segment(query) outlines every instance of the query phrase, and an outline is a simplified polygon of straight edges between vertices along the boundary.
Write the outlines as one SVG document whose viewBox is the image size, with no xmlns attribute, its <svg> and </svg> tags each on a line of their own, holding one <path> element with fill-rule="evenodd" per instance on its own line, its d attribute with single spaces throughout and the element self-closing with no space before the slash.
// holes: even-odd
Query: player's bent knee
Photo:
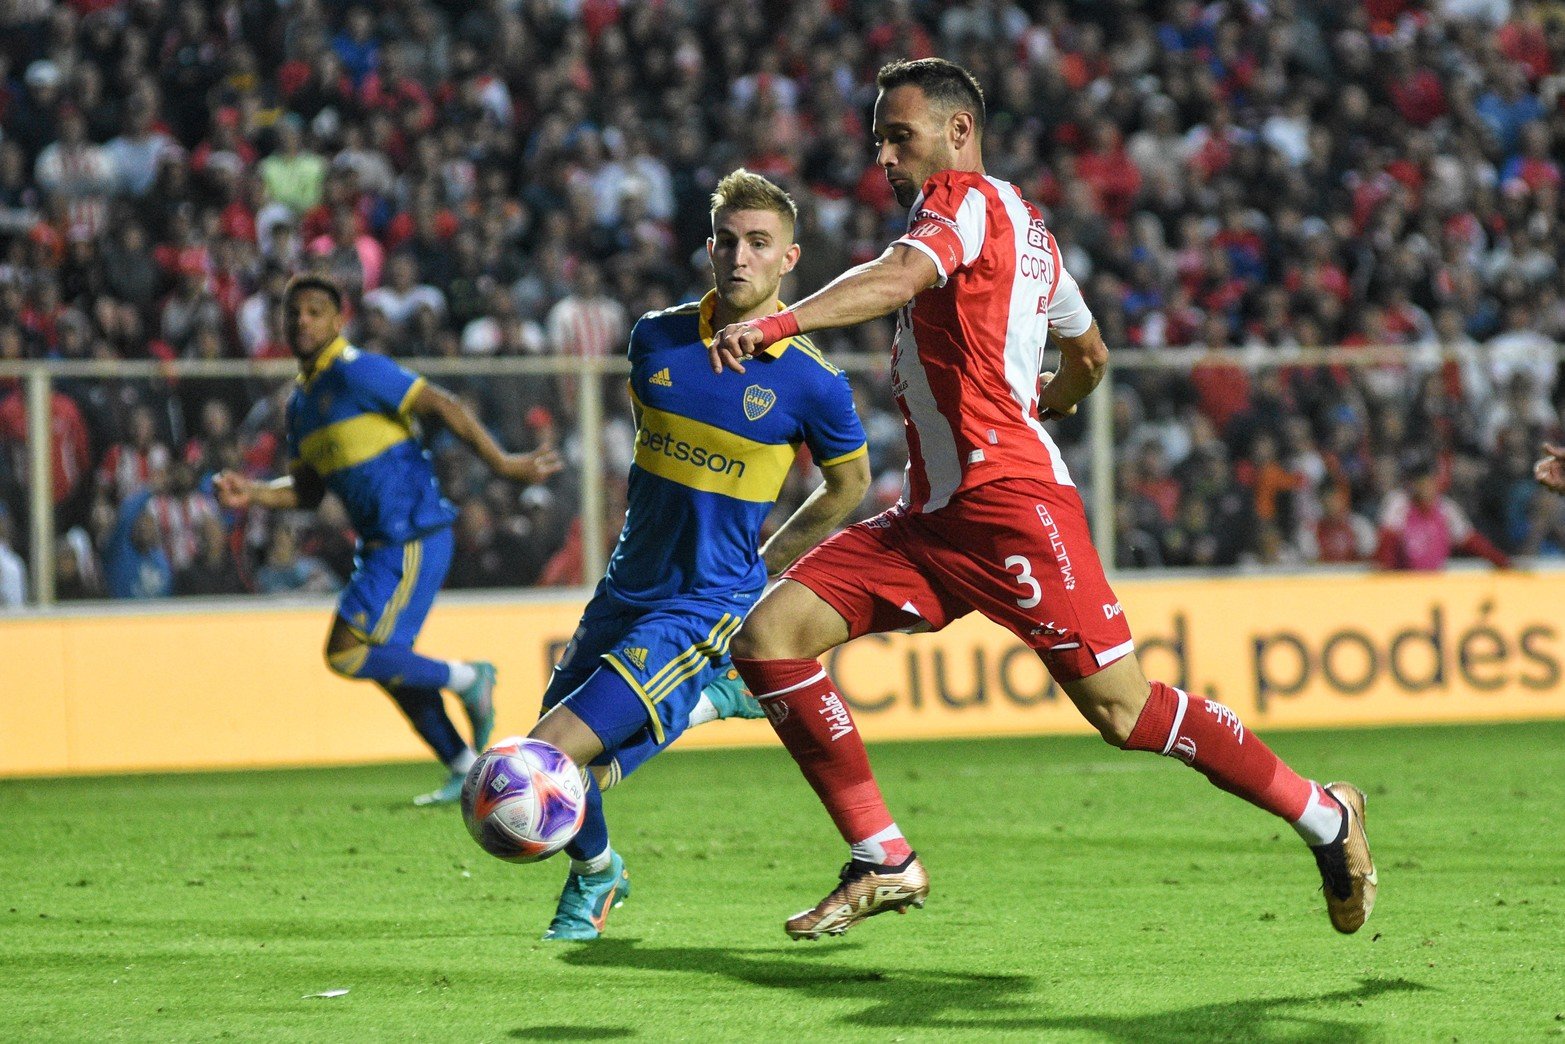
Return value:
<svg viewBox="0 0 1565 1044">
<path fill-rule="evenodd" d="M 332 672 L 344 678 L 355 679 L 359 677 L 370 650 L 368 644 L 356 643 L 345 648 L 339 649 L 327 648 L 325 655 L 326 663 Z"/>
</svg>

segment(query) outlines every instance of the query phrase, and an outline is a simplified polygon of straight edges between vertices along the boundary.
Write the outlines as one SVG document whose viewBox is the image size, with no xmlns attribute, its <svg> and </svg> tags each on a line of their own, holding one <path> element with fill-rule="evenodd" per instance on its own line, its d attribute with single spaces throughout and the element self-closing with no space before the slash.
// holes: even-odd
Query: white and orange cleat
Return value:
<svg viewBox="0 0 1565 1044">
<path fill-rule="evenodd" d="M 891 911 L 905 914 L 909 907 L 922 907 L 929 892 L 929 877 L 914 853 L 901 866 L 891 867 L 854 860 L 845 865 L 840 874 L 840 884 L 814 907 L 795 915 L 785 923 L 785 932 L 794 939 L 817 939 L 824 935 L 838 936 L 868 917 Z"/>
<path fill-rule="evenodd" d="M 1346 813 L 1344 827 L 1338 839 L 1328 844 L 1312 847 L 1321 875 L 1328 914 L 1333 927 L 1344 935 L 1354 933 L 1364 924 L 1373 910 L 1378 889 L 1378 879 L 1367 841 L 1364 823 L 1366 797 L 1359 788 L 1347 782 L 1332 782 L 1324 788 L 1340 802 Z"/>
</svg>

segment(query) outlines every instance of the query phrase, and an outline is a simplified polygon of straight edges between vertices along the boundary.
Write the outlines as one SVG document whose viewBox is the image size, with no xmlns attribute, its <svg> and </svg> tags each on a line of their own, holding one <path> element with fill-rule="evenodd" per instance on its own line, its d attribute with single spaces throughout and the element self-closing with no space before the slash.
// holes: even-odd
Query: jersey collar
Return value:
<svg viewBox="0 0 1565 1044">
<path fill-rule="evenodd" d="M 716 332 L 713 326 L 713 319 L 717 297 L 715 289 L 707 292 L 701 300 L 699 309 L 700 333 L 703 343 L 710 345 Z M 795 338 L 789 337 L 770 345 L 759 354 L 773 358 L 777 357 L 794 344 Z M 774 312 L 783 311 L 787 306 L 779 300 L 774 302 Z"/>
<path fill-rule="evenodd" d="M 338 336 L 317 354 L 308 370 L 300 374 L 298 378 L 299 383 L 308 385 L 330 366 L 345 351 L 349 344 L 346 338 L 342 336 Z"/>
</svg>

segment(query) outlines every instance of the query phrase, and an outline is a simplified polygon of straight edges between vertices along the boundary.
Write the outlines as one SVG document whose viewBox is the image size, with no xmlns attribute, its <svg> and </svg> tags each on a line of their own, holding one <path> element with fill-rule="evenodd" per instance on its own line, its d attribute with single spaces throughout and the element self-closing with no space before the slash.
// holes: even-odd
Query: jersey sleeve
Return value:
<svg viewBox="0 0 1565 1044">
<path fill-rule="evenodd" d="M 829 373 L 823 370 L 805 415 L 801 418 L 805 442 L 819 466 L 830 466 L 851 460 L 867 453 L 867 438 L 855 409 L 851 387 L 845 373 Z"/>
<path fill-rule="evenodd" d="M 631 361 L 635 363 L 644 351 L 644 335 L 654 313 L 648 313 L 637 320 L 630 331 L 626 351 L 626 357 Z"/>
<path fill-rule="evenodd" d="M 940 286 L 961 270 L 973 264 L 981 252 L 987 232 L 987 206 L 983 192 L 954 171 L 942 171 L 931 177 L 924 187 L 923 196 L 912 216 L 907 234 L 896 241 L 924 252 L 935 264 L 940 274 Z"/>
<path fill-rule="evenodd" d="M 1051 331 L 1066 337 L 1076 337 L 1086 333 L 1093 323 L 1093 316 L 1075 279 L 1060 265 L 1058 269 L 1058 277 L 1054 292 L 1048 304 L 1048 321 Z"/>
<path fill-rule="evenodd" d="M 354 383 L 368 406 L 377 412 L 399 416 L 408 414 L 418 393 L 427 384 L 426 380 L 383 356 L 363 352 L 355 362 Z"/>
</svg>

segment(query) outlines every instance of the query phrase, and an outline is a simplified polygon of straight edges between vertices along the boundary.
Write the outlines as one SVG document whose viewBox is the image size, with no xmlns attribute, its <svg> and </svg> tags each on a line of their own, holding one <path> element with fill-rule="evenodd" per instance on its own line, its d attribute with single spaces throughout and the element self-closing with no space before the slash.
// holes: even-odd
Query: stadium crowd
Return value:
<svg viewBox="0 0 1565 1044">
<path fill-rule="evenodd" d="M 11 0 L 0 20 L 0 359 L 281 358 L 280 290 L 292 271 L 321 269 L 350 291 L 355 343 L 396 357 L 599 356 L 620 352 L 633 317 L 701 294 L 709 192 L 720 176 L 740 164 L 779 180 L 801 203 L 795 297 L 880 251 L 905 221 L 873 159 L 867 119 L 882 61 L 944 53 L 973 69 L 988 91 L 990 170 L 1039 202 L 1120 358 L 1186 348 L 1247 350 L 1252 366 L 1219 360 L 1118 372 L 1114 388 L 1120 566 L 1218 566 L 1369 561 L 1396 568 L 1437 568 L 1457 550 L 1490 557 L 1565 553 L 1565 512 L 1528 477 L 1535 444 L 1561 429 L 1555 346 L 1565 329 L 1560 270 L 1565 4 L 1509 0 L 963 2 L 458 0 Z M 348 572 L 354 538 L 339 510 L 314 519 L 224 516 L 209 492 L 215 469 L 281 473 L 280 390 L 250 381 L 57 381 L 51 409 L 60 598 L 333 589 Z M 572 472 L 524 492 L 491 483 L 437 433 L 432 442 L 447 490 L 461 510 L 453 586 L 581 582 Z M 524 450 L 556 436 L 579 458 L 569 379 L 453 380 L 507 445 Z M 0 389 L 0 605 L 12 600 L 25 555 L 25 407 L 15 381 Z M 855 379 L 878 478 L 866 513 L 896 500 L 906 448 L 882 372 Z M 1366 366 L 1286 365 L 1279 348 L 1402 345 L 1407 355 Z M 606 433 L 610 482 L 622 478 L 632 453 L 628 403 L 614 391 Z M 878 323 L 821 340 L 828 351 L 886 359 L 891 330 Z M 1059 428 L 1079 481 L 1088 473 L 1082 420 Z M 778 512 L 791 511 L 812 483 L 802 463 Z"/>
</svg>

